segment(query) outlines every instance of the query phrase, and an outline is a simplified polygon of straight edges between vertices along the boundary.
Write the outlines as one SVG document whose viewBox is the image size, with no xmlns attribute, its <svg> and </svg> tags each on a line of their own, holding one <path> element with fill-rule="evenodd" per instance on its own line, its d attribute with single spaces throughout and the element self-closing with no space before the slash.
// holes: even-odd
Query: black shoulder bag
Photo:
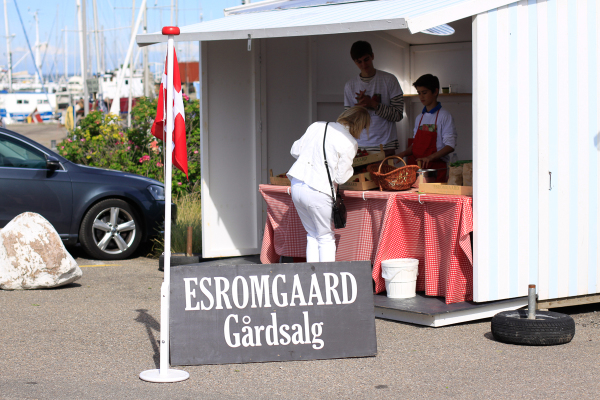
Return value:
<svg viewBox="0 0 600 400">
<path fill-rule="evenodd" d="M 333 199 L 332 216 L 334 223 L 335 229 L 345 228 L 346 224 L 347 214 L 346 207 L 344 203 L 343 199 L 338 189 L 337 193 L 334 193 L 334 189 L 330 175 L 328 165 L 326 158 L 325 145 L 325 141 L 328 124 L 327 122 L 325 130 L 323 144 L 323 151 L 326 169 L 331 189 Z"/>
</svg>

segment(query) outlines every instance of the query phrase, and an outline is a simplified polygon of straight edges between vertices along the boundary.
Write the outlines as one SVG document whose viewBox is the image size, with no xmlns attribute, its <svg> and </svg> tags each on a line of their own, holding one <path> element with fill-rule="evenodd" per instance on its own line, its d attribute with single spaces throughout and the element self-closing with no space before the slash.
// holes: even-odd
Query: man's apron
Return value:
<svg viewBox="0 0 600 400">
<path fill-rule="evenodd" d="M 412 149 L 413 157 L 409 157 L 409 165 L 417 165 L 416 159 L 426 157 L 436 152 L 437 152 L 437 120 L 439 113 L 439 109 L 436 114 L 435 124 L 429 124 L 421 125 L 424 114 L 424 112 L 419 123 L 419 127 L 412 143 Z M 437 176 L 436 182 L 447 182 L 447 163 L 443 161 L 438 160 L 429 162 L 428 166 L 422 168 L 433 169 L 439 169 Z"/>
</svg>

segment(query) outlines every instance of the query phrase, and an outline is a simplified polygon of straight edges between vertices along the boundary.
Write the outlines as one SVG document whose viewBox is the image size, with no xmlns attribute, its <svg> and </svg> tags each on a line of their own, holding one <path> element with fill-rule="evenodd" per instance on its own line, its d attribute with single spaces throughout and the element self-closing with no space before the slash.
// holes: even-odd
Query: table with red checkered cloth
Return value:
<svg viewBox="0 0 600 400">
<path fill-rule="evenodd" d="M 370 260 L 373 264 L 373 278 L 376 283 L 376 293 L 385 291 L 385 283 L 381 276 L 381 261 L 396 258 L 419 258 L 419 275 L 417 281 L 417 291 L 423 291 L 430 296 L 444 296 L 448 304 L 472 299 L 472 254 L 469 234 L 472 230 L 472 198 L 467 196 L 434 195 L 430 194 L 420 196 L 414 192 L 342 191 L 348 214 L 346 228 L 334 230 L 337 245 L 336 260 L 345 261 Z M 290 187 L 269 185 L 260 185 L 259 189 L 267 204 L 267 218 L 261 252 L 261 263 L 278 263 L 280 256 L 300 258 L 305 257 L 306 243 L 306 234 L 289 194 Z"/>
</svg>

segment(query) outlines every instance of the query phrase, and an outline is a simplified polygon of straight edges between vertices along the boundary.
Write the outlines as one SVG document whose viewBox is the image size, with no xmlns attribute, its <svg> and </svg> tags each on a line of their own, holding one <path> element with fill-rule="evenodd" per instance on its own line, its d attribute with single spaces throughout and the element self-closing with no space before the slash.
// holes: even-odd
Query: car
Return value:
<svg viewBox="0 0 600 400">
<path fill-rule="evenodd" d="M 94 259 L 111 260 L 123 259 L 133 255 L 142 242 L 148 241 L 164 227 L 165 194 L 163 182 L 126 172 L 97 168 L 76 164 L 25 136 L 0 127 L 0 229 L 22 212 L 36 212 L 51 222 L 66 246 L 79 244 Z M 176 207 L 172 204 L 172 216 L 176 216 Z"/>
</svg>

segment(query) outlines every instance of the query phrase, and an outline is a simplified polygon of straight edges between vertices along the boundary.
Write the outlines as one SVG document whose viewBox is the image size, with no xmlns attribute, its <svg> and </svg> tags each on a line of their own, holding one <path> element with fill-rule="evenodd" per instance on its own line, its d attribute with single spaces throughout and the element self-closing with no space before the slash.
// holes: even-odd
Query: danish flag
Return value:
<svg viewBox="0 0 600 400">
<path fill-rule="evenodd" d="M 183 172 L 188 176 L 187 148 L 186 143 L 185 116 L 180 75 L 175 49 L 173 49 L 174 60 L 173 61 L 173 114 L 171 117 L 174 121 L 173 128 L 173 165 Z M 157 113 L 150 132 L 157 138 L 164 141 L 166 136 L 167 122 L 167 86 L 168 82 L 167 69 L 168 58 L 165 59 L 165 70 L 161 82 L 159 93 L 157 109 Z"/>
</svg>

